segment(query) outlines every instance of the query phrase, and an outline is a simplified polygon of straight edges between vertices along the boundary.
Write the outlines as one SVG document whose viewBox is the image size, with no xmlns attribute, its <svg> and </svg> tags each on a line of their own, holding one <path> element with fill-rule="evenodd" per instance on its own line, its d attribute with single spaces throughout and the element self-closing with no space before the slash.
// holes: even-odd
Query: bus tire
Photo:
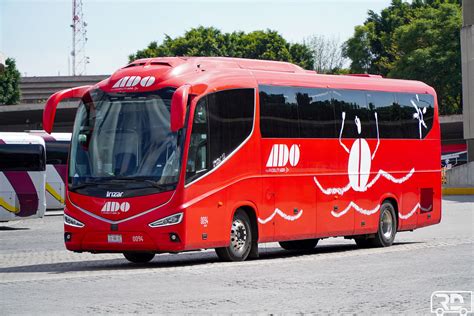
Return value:
<svg viewBox="0 0 474 316">
<path fill-rule="evenodd" d="M 216 248 L 215 250 L 219 258 L 224 261 L 243 261 L 247 259 L 251 250 L 253 244 L 251 239 L 253 238 L 251 229 L 250 220 L 247 214 L 244 211 L 238 210 L 235 214 L 233 219 L 232 224 L 230 235 L 230 244 L 228 247 Z"/>
<path fill-rule="evenodd" d="M 394 206 L 390 202 L 386 201 L 382 203 L 380 210 L 379 225 L 377 233 L 373 241 L 373 245 L 376 247 L 387 247 L 392 245 L 397 231 L 397 219 Z"/>
<path fill-rule="evenodd" d="M 382 247 L 387 247 L 392 245 L 397 231 L 397 218 L 395 213 L 395 209 L 391 202 L 386 201 L 381 204 L 380 210 L 380 214 L 378 223 L 378 230 L 374 237 L 368 238 L 363 236 L 355 238 L 355 242 L 359 248 Z"/>
<path fill-rule="evenodd" d="M 124 257 L 129 261 L 133 263 L 137 263 L 138 264 L 143 263 L 147 263 L 151 261 L 154 257 L 155 255 L 154 253 L 140 252 L 125 252 L 127 253 L 123 253 Z"/>
<path fill-rule="evenodd" d="M 305 239 L 307 240 L 303 240 L 287 241 L 279 242 L 279 244 L 283 249 L 288 250 L 311 250 L 315 248 L 319 240 L 320 239 Z"/>
</svg>

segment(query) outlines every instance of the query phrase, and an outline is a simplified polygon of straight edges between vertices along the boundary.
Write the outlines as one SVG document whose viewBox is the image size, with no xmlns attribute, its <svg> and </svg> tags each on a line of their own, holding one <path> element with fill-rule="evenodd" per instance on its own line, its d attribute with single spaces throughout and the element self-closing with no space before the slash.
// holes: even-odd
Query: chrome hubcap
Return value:
<svg viewBox="0 0 474 316">
<path fill-rule="evenodd" d="M 232 224 L 231 235 L 231 247 L 232 251 L 236 254 L 239 254 L 245 251 L 246 247 L 248 232 L 247 234 L 247 229 L 244 223 L 244 222 L 239 219 L 235 219 Z"/>
<path fill-rule="evenodd" d="M 384 209 L 381 216 L 380 223 L 381 231 L 383 236 L 386 240 L 390 240 L 392 236 L 393 230 L 393 219 L 392 214 L 389 209 Z"/>
</svg>

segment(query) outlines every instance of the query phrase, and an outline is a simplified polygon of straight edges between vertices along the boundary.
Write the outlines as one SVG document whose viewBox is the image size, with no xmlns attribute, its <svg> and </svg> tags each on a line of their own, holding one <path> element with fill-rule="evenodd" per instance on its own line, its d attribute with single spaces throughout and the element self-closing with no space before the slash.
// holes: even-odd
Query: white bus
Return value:
<svg viewBox="0 0 474 316">
<path fill-rule="evenodd" d="M 30 134 L 39 136 L 43 138 L 45 142 L 46 154 L 46 200 L 47 210 L 59 210 L 64 208 L 65 194 L 65 185 L 67 178 L 67 161 L 71 137 L 71 133 L 54 133 L 48 134 L 44 131 L 40 130 L 27 131 Z"/>
<path fill-rule="evenodd" d="M 25 133 L 4 133 L 0 132 L 0 221 L 2 222 L 30 218 L 38 218 L 43 217 L 46 209 L 45 187 L 46 171 L 46 166 L 45 143 L 43 138 Z"/>
</svg>

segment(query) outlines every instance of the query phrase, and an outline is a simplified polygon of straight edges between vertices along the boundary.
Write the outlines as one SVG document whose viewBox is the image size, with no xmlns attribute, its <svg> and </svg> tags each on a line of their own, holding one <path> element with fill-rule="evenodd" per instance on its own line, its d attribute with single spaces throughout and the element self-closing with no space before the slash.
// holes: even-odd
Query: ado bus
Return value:
<svg viewBox="0 0 474 316">
<path fill-rule="evenodd" d="M 47 210 L 62 210 L 65 205 L 65 184 L 67 181 L 67 161 L 71 136 L 71 133 L 53 133 L 49 134 L 40 130 L 27 131 L 30 134 L 39 136 L 43 138 L 45 142 L 46 156 L 46 200 Z"/>
<path fill-rule="evenodd" d="M 276 241 L 285 249 L 312 249 L 319 239 L 334 236 L 353 237 L 359 246 L 391 246 L 397 231 L 406 231 L 441 222 L 440 132 L 435 90 L 423 83 L 414 81 L 392 80 L 370 75 L 348 76 L 319 75 L 288 63 L 227 58 L 175 58 L 139 59 L 117 71 L 109 78 L 93 86 L 85 86 L 57 92 L 48 99 L 43 118 L 45 131 L 51 132 L 57 103 L 64 98 L 81 97 L 72 135 L 65 214 L 65 242 L 67 249 L 80 252 L 121 252 L 131 262 L 148 262 L 159 252 L 176 252 L 215 247 L 219 258 L 236 261 L 258 256 L 258 243 Z"/>
<path fill-rule="evenodd" d="M 24 133 L 10 133 L 0 132 L 0 222 L 24 219 L 29 218 L 38 218 L 43 217 L 46 208 L 45 197 L 45 144 L 42 138 Z"/>
</svg>

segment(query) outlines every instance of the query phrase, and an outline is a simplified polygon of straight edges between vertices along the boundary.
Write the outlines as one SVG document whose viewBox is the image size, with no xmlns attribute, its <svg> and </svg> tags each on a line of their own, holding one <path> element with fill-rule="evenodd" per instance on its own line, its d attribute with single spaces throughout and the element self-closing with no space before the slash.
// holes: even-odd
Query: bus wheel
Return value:
<svg viewBox="0 0 474 316">
<path fill-rule="evenodd" d="M 396 233 L 397 229 L 397 223 L 394 206 L 389 202 L 384 202 L 381 206 L 380 210 L 379 225 L 378 230 L 374 237 L 370 238 L 364 237 L 355 238 L 355 241 L 359 248 L 378 247 L 387 247 L 392 245 L 395 238 Z"/>
<path fill-rule="evenodd" d="M 381 207 L 380 212 L 379 226 L 378 231 L 373 242 L 374 246 L 379 247 L 387 247 L 392 245 L 397 231 L 397 223 L 395 211 L 394 206 L 389 202 L 384 202 Z"/>
<path fill-rule="evenodd" d="M 238 210 L 235 214 L 233 220 L 230 235 L 230 244 L 228 247 L 218 248 L 215 249 L 218 256 L 221 260 L 228 261 L 244 261 L 248 256 L 251 250 L 252 244 L 252 233 L 251 229 L 250 220 L 246 213 Z"/>
<path fill-rule="evenodd" d="M 155 254 L 153 253 L 145 253 L 131 252 L 127 252 L 123 254 L 126 259 L 131 262 L 136 263 L 146 263 L 150 261 L 154 258 Z"/>
<path fill-rule="evenodd" d="M 280 245 L 283 249 L 288 250 L 310 250 L 315 248 L 319 240 L 320 239 L 305 239 L 307 240 L 303 240 L 289 241 L 279 242 Z"/>
</svg>

